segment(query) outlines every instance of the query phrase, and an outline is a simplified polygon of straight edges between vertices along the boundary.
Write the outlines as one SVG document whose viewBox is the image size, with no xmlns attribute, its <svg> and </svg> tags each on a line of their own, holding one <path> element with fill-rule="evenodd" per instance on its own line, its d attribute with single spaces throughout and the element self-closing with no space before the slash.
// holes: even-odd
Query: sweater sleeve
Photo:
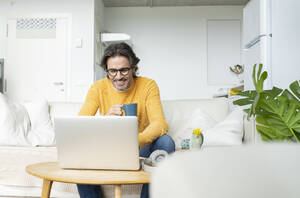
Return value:
<svg viewBox="0 0 300 198">
<path fill-rule="evenodd" d="M 149 88 L 146 93 L 147 94 L 146 101 L 146 111 L 149 122 L 149 124 L 144 130 L 142 133 L 139 133 L 139 141 L 140 147 L 142 147 L 151 143 L 159 137 L 167 132 L 168 128 L 168 126 L 164 118 L 164 115 L 162 109 L 159 90 L 157 85 L 155 81 L 151 81 L 150 84 Z"/>
<path fill-rule="evenodd" d="M 99 107 L 99 94 L 95 85 L 92 85 L 88 92 L 84 103 L 78 115 L 83 116 L 94 116 L 96 113 Z"/>
</svg>

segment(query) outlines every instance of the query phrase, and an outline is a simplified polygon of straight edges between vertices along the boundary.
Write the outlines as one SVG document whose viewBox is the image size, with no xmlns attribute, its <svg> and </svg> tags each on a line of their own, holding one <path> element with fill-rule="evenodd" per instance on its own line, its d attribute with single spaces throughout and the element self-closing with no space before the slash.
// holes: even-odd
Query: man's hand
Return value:
<svg viewBox="0 0 300 198">
<path fill-rule="evenodd" d="M 122 116 L 123 112 L 122 111 L 122 106 L 124 105 L 113 105 L 105 115 L 106 116 Z"/>
</svg>

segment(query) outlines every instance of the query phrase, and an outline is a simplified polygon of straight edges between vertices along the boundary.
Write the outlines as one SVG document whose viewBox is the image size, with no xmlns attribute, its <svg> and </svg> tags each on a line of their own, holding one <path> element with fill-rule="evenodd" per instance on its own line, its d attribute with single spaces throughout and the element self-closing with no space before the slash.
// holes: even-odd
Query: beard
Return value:
<svg viewBox="0 0 300 198">
<path fill-rule="evenodd" d="M 120 79 L 116 79 L 111 81 L 114 83 L 112 83 L 114 87 L 117 91 L 125 91 L 129 89 L 130 87 L 130 83 L 128 78 L 122 78 Z"/>
</svg>

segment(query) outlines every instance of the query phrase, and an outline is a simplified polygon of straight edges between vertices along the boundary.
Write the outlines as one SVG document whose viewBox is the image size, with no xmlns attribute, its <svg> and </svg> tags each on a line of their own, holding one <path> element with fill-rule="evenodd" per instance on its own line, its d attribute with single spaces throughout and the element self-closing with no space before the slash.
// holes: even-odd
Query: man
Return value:
<svg viewBox="0 0 300 198">
<path fill-rule="evenodd" d="M 161 105 L 159 90 L 155 81 L 144 77 L 137 77 L 136 73 L 138 69 L 139 58 L 135 54 L 130 46 L 125 43 L 119 43 L 115 44 L 112 44 L 106 48 L 101 63 L 101 67 L 107 72 L 107 78 L 98 81 L 93 84 L 89 90 L 84 104 L 79 113 L 79 115 L 95 115 L 99 108 L 101 115 L 107 115 L 122 116 L 122 105 L 129 103 L 137 103 L 138 105 L 137 114 L 138 120 L 140 155 L 142 157 L 149 157 L 152 152 L 156 150 L 164 150 L 171 154 L 175 149 L 175 144 L 171 137 L 166 134 L 168 127 L 164 117 Z M 86 185 L 77 184 L 77 187 L 81 198 L 97 198 L 102 197 L 102 191 L 100 186 Z M 144 184 L 141 193 L 141 198 L 149 198 L 148 184 Z"/>
</svg>

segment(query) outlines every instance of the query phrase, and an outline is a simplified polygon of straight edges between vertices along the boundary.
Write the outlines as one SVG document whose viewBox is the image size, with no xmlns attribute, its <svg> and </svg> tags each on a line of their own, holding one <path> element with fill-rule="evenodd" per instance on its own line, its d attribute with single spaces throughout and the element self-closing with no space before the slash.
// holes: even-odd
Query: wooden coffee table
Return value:
<svg viewBox="0 0 300 198">
<path fill-rule="evenodd" d="M 29 165 L 25 168 L 27 172 L 32 175 L 43 179 L 43 184 L 41 198 L 49 198 L 53 181 L 69 183 L 84 184 L 97 184 L 101 185 L 106 184 L 110 184 L 115 186 L 115 198 L 121 198 L 121 184 L 139 184 L 150 183 L 151 175 L 143 170 L 133 171 L 125 171 L 103 170 L 78 170 L 64 169 L 60 169 L 57 162 L 47 162 L 45 163 L 40 163 Z"/>
</svg>

